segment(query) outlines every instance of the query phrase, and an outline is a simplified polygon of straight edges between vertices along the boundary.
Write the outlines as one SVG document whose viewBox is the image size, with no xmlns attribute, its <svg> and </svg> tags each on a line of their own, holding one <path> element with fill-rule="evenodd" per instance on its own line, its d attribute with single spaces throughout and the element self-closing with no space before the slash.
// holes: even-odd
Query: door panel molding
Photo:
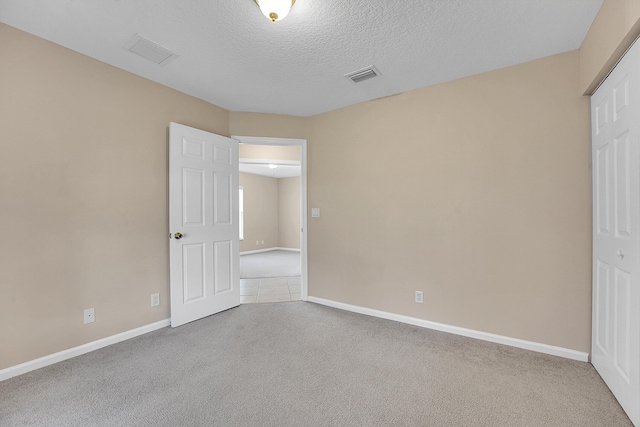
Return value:
<svg viewBox="0 0 640 427">
<path fill-rule="evenodd" d="M 634 424 L 640 425 L 640 143 L 640 44 L 636 43 L 627 53 L 591 98 L 593 189 L 593 266 L 592 323 L 592 363 Z"/>
<path fill-rule="evenodd" d="M 239 305 L 240 301 L 239 278 L 239 257 L 237 249 L 239 240 L 238 195 L 233 189 L 238 187 L 238 142 L 232 139 L 171 122 L 169 148 L 169 207 L 170 245 L 170 272 L 171 326 L 175 327 Z"/>
</svg>

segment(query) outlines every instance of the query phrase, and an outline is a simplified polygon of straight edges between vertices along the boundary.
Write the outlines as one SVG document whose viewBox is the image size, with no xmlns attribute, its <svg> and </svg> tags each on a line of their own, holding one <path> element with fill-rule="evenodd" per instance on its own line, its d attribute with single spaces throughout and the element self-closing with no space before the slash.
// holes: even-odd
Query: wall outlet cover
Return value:
<svg viewBox="0 0 640 427">
<path fill-rule="evenodd" d="M 151 295 L 151 307 L 155 307 L 160 305 L 160 297 L 159 293 L 156 293 Z"/>
<path fill-rule="evenodd" d="M 95 312 L 94 308 L 84 309 L 84 324 L 93 323 L 95 320 Z"/>
</svg>

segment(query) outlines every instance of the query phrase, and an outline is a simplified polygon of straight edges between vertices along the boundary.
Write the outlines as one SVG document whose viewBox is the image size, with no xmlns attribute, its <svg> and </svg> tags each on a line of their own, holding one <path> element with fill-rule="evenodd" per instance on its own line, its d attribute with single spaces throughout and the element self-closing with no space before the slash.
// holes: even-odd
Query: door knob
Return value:
<svg viewBox="0 0 640 427">
<path fill-rule="evenodd" d="M 620 250 L 618 250 L 617 255 L 620 259 L 623 259 L 624 257 L 624 253 Z"/>
<path fill-rule="evenodd" d="M 174 234 L 175 239 L 179 240 L 180 239 L 183 237 L 182 233 L 178 232 Z"/>
</svg>

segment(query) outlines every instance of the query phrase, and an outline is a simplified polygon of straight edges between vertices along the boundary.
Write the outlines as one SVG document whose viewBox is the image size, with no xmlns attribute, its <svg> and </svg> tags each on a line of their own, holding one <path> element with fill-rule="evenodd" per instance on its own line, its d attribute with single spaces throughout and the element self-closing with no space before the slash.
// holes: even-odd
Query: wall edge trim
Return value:
<svg viewBox="0 0 640 427">
<path fill-rule="evenodd" d="M 308 296 L 307 301 L 343 310 L 399 322 L 425 328 L 481 340 L 523 349 L 583 362 L 589 362 L 589 353 L 579 351 L 505 336 L 435 322 L 388 312 L 378 310 L 344 303 L 311 296 Z"/>
<path fill-rule="evenodd" d="M 170 326 L 170 319 L 165 319 L 160 321 L 143 326 L 120 333 L 58 352 L 16 365 L 0 370 L 0 381 L 2 381 L 72 358 L 97 350 L 101 348 L 127 340 L 162 328 Z"/>
</svg>

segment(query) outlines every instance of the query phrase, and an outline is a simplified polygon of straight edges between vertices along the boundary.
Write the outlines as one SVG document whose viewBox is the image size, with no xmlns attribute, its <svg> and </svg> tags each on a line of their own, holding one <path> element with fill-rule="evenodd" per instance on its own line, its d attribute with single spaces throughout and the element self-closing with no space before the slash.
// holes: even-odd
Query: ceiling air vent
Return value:
<svg viewBox="0 0 640 427">
<path fill-rule="evenodd" d="M 359 82 L 373 78 L 381 74 L 374 66 L 369 66 L 344 75 L 355 83 L 359 83 Z"/>
<path fill-rule="evenodd" d="M 144 37 L 139 34 L 136 34 L 125 47 L 125 49 L 140 56 L 160 65 L 165 65 L 177 58 L 179 55 Z"/>
</svg>

